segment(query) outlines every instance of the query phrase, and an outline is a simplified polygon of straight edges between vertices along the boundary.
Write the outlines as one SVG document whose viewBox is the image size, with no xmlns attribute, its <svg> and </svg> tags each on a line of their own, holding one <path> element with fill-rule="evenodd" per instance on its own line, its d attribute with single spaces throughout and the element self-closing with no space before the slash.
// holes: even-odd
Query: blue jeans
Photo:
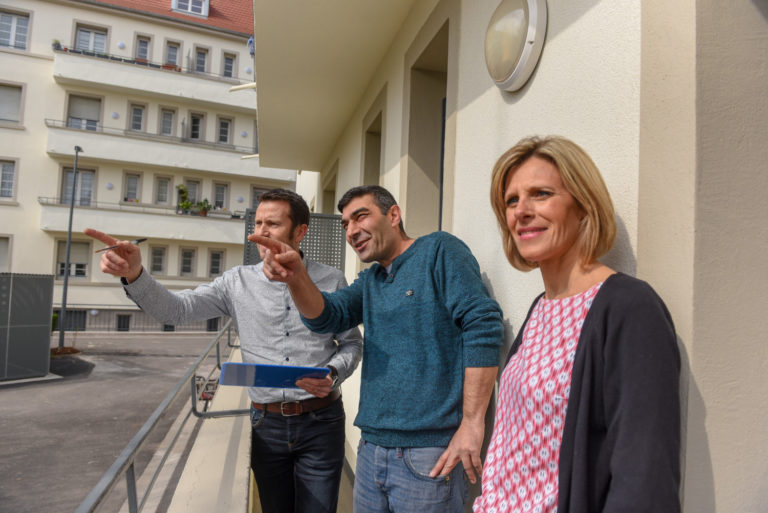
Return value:
<svg viewBox="0 0 768 513">
<path fill-rule="evenodd" d="M 354 490 L 354 513 L 463 513 L 469 497 L 469 489 L 461 462 L 446 476 L 435 478 L 429 477 L 429 473 L 446 447 L 408 448 L 386 448 L 361 440 L 358 450 Z"/>
<path fill-rule="evenodd" d="M 344 437 L 345 417 L 342 400 L 338 399 L 328 407 L 297 416 L 288 417 L 251 408 L 252 434 L 251 463 L 258 489 L 263 513 L 336 513 L 339 488 L 344 457 Z"/>
</svg>

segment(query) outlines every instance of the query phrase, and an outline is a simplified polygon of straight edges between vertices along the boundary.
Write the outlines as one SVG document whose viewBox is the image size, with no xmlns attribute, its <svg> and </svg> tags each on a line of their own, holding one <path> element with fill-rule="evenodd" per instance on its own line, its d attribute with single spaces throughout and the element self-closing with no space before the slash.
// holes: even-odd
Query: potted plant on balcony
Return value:
<svg viewBox="0 0 768 513">
<path fill-rule="evenodd" d="M 62 49 L 62 47 L 60 41 L 57 39 L 53 39 L 52 44 L 53 51 L 54 50 L 61 51 Z"/>
<path fill-rule="evenodd" d="M 208 211 L 211 210 L 211 205 L 207 198 L 204 198 L 204 199 L 197 203 L 196 206 L 199 212 L 199 215 L 203 216 L 207 216 Z"/>
<path fill-rule="evenodd" d="M 194 205 L 193 203 L 189 201 L 188 194 L 188 190 L 185 184 L 180 184 L 175 187 L 178 191 L 178 195 L 177 214 L 187 214 L 188 212 Z"/>
</svg>

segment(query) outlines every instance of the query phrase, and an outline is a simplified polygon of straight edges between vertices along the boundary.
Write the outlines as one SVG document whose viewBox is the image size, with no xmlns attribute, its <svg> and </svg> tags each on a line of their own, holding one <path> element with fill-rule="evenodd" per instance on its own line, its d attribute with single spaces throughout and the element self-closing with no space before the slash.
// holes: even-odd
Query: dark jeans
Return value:
<svg viewBox="0 0 768 513">
<path fill-rule="evenodd" d="M 342 400 L 340 398 L 328 407 L 297 416 L 288 417 L 251 408 L 252 434 L 251 465 L 255 476 L 263 513 L 336 513 L 341 474 L 344 458 L 344 437 L 345 417 Z"/>
</svg>

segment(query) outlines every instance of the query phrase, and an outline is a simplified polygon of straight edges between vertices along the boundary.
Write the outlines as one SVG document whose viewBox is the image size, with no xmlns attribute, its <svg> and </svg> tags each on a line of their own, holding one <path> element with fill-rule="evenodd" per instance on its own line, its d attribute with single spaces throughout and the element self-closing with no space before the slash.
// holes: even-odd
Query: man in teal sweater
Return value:
<svg viewBox="0 0 768 513">
<path fill-rule="evenodd" d="M 408 238 L 403 228 L 400 208 L 387 190 L 378 186 L 360 186 L 347 191 L 338 204 L 347 240 L 363 262 L 377 262 L 362 272 L 351 286 L 329 294 L 319 291 L 310 280 L 296 250 L 273 240 L 255 236 L 248 237 L 266 248 L 263 269 L 268 278 L 287 283 L 305 324 L 315 332 L 337 332 L 364 323 L 365 334 L 359 411 L 355 423 L 363 432 L 358 454 L 354 495 L 355 512 L 463 512 L 468 495 L 467 480 L 474 483 L 481 470 L 480 451 L 484 434 L 484 418 L 497 372 L 500 345 L 503 339 L 502 313 L 497 303 L 490 298 L 480 276 L 479 266 L 466 245 L 454 236 L 441 231 L 416 239 Z"/>
</svg>

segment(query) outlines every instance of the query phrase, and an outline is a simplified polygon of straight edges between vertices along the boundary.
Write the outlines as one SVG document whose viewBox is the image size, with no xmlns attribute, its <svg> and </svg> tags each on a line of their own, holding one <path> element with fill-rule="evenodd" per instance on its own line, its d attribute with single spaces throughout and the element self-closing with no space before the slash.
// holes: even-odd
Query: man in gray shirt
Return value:
<svg viewBox="0 0 768 513">
<path fill-rule="evenodd" d="M 258 485 L 262 509 L 266 513 L 292 513 L 335 512 L 344 456 L 344 412 L 338 385 L 354 371 L 361 357 L 362 339 L 357 327 L 339 334 L 320 334 L 309 331 L 301 321 L 287 285 L 267 279 L 262 272 L 262 264 L 234 267 L 210 283 L 178 292 L 170 292 L 143 269 L 139 247 L 88 228 L 85 233 L 109 246 L 119 246 L 104 253 L 101 260 L 101 271 L 120 277 L 128 296 L 146 312 L 167 325 L 227 315 L 232 318 L 239 335 L 243 361 L 250 363 L 326 367 L 332 371 L 325 379 L 303 379 L 297 382 L 299 389 L 250 388 L 252 431 L 251 465 Z M 276 189 L 262 194 L 256 214 L 254 233 L 280 241 L 297 250 L 308 229 L 309 211 L 305 201 L 293 191 Z M 303 258 L 310 277 L 320 290 L 331 292 L 346 287 L 346 280 L 340 270 Z"/>
</svg>

